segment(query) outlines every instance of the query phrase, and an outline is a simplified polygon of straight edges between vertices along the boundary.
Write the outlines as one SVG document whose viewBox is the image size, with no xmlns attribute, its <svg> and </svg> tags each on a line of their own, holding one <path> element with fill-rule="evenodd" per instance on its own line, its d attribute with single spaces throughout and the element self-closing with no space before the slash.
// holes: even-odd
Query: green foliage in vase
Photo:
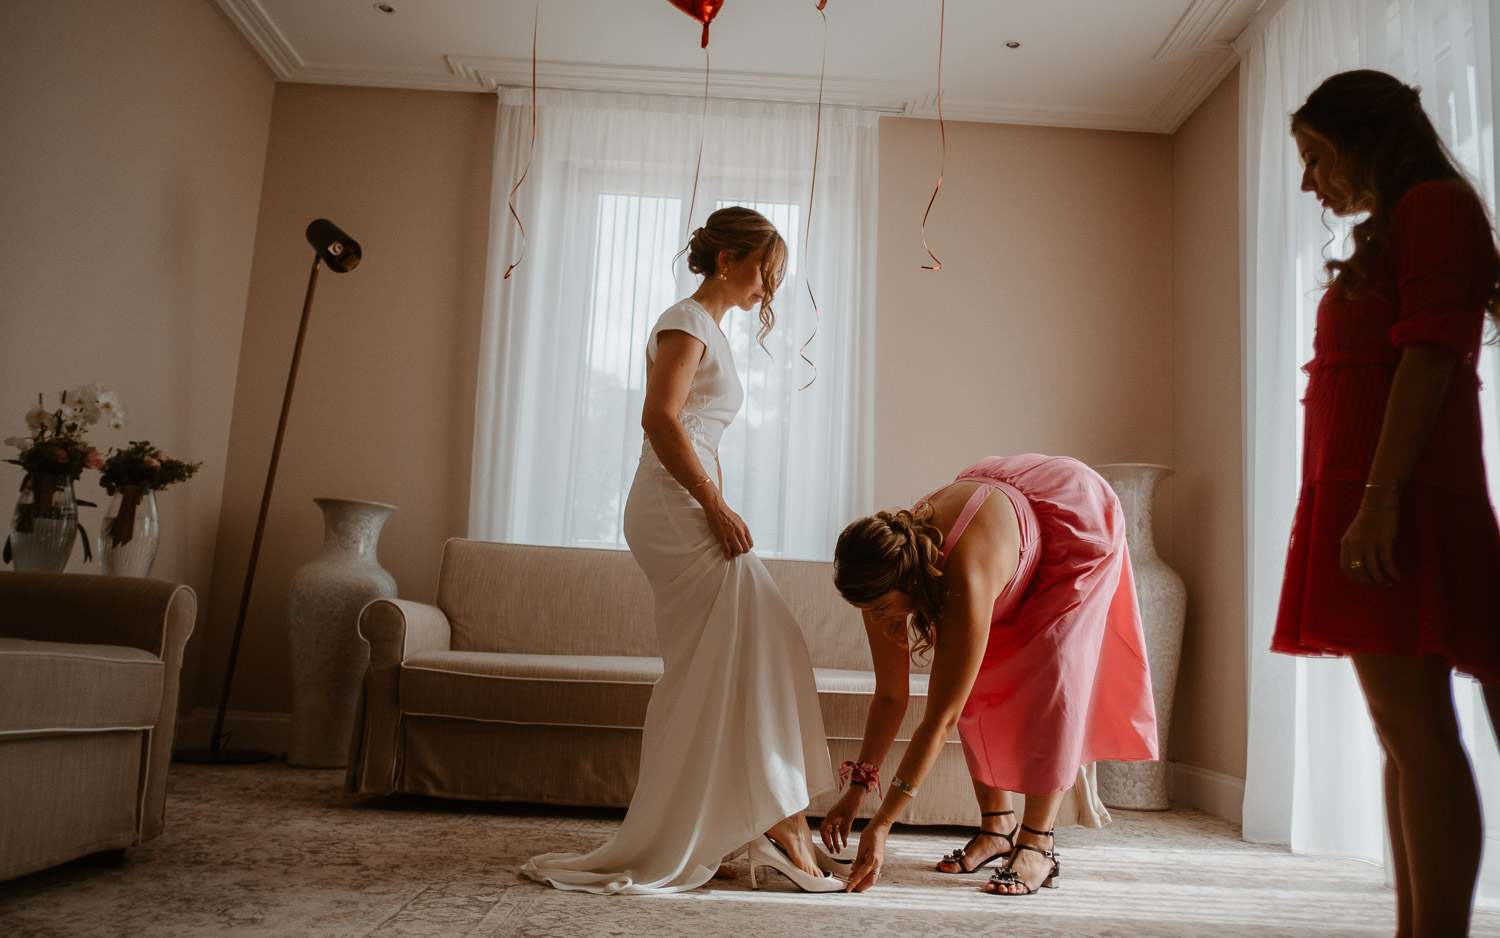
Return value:
<svg viewBox="0 0 1500 938">
<path fill-rule="evenodd" d="M 127 486 L 146 487 L 159 491 L 173 484 L 189 480 L 201 465 L 201 462 L 190 463 L 165 456 L 148 441 L 132 441 L 126 449 L 114 449 L 103 461 L 100 483 L 111 496 Z"/>
</svg>

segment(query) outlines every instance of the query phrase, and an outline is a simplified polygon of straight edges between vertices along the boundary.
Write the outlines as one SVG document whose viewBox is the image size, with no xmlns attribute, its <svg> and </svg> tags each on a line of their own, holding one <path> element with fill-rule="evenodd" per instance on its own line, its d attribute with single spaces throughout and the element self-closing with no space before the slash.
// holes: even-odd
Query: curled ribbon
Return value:
<svg viewBox="0 0 1500 938">
<path fill-rule="evenodd" d="M 931 251 L 927 243 L 925 230 L 930 211 L 942 184 L 946 161 L 946 136 L 941 104 L 942 94 L 941 75 L 944 38 L 945 12 L 946 0 L 942 0 L 940 7 L 940 37 L 938 55 L 938 77 L 937 106 L 942 144 L 942 155 L 938 180 L 923 216 L 921 227 L 923 248 L 933 260 L 933 265 L 922 265 L 923 270 L 942 270 L 942 264 Z"/>
<path fill-rule="evenodd" d="M 810 252 L 810 236 L 820 143 L 821 125 L 821 108 L 826 70 L 827 35 L 827 18 L 823 8 L 827 0 L 819 0 L 817 9 L 823 19 L 823 51 L 816 118 L 814 158 L 809 193 L 807 217 L 803 245 L 803 263 L 805 284 L 813 310 L 815 321 L 813 332 L 799 349 L 799 356 L 812 368 L 813 376 L 798 391 L 807 390 L 817 379 L 816 364 L 804 353 L 818 333 L 820 322 L 820 312 L 811 286 L 809 258 Z"/>
<path fill-rule="evenodd" d="M 540 0 L 538 0 L 534 16 L 531 77 L 531 139 L 527 162 L 520 177 L 510 191 L 508 198 L 508 208 L 520 231 L 522 241 L 520 254 L 514 262 L 509 265 L 502 279 L 508 279 L 524 258 L 527 242 L 524 226 L 515 209 L 514 198 L 529 171 L 534 152 L 536 136 L 537 52 L 537 40 Z"/>
<path fill-rule="evenodd" d="M 693 230 L 693 216 L 696 200 L 696 193 L 699 183 L 704 142 L 706 134 L 706 115 L 709 98 L 709 81 L 710 59 L 706 44 L 707 27 L 705 23 L 705 34 L 704 43 L 705 65 L 704 101 L 700 127 L 700 143 L 689 210 L 687 217 L 687 239 L 691 241 Z"/>
</svg>

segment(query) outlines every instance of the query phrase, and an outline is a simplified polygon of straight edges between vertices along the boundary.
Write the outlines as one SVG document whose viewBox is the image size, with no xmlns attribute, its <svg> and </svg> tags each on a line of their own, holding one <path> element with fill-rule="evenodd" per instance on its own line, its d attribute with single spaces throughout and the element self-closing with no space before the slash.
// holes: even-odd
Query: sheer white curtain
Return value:
<svg viewBox="0 0 1500 938">
<path fill-rule="evenodd" d="M 732 309 L 724 322 L 746 390 L 746 403 L 720 445 L 726 499 L 747 521 L 760 554 L 828 558 L 838 532 L 847 521 L 869 510 L 873 499 L 872 367 L 877 170 L 877 114 L 825 106 L 809 253 L 803 252 L 816 126 L 813 107 L 713 99 L 704 122 L 702 98 L 539 91 L 534 157 L 515 202 L 527 236 L 524 259 L 508 281 L 501 277 L 521 251 L 521 236 L 506 201 L 531 147 L 530 90 L 500 91 L 491 211 L 489 268 L 481 340 L 469 530 L 471 537 L 524 543 L 623 547 L 622 510 L 641 449 L 645 339 L 660 312 L 695 290 L 699 279 L 672 258 L 712 210 L 731 203 L 755 207 L 774 222 L 790 246 L 788 274 L 774 301 L 777 322 L 764 351 L 755 343 L 756 313 Z M 807 355 L 816 367 L 816 382 L 800 391 L 815 372 L 797 354 L 816 326 L 803 277 L 810 275 L 821 317 Z M 687 218 L 701 139 L 702 168 L 692 219 Z"/>
<path fill-rule="evenodd" d="M 1489 58 L 1494 40 L 1488 0 L 1292 0 L 1268 6 L 1240 39 L 1245 197 L 1247 443 L 1248 463 L 1250 725 L 1244 820 L 1247 840 L 1290 844 L 1294 850 L 1383 860 L 1386 854 L 1379 752 L 1351 666 L 1344 660 L 1313 660 L 1273 655 L 1268 651 L 1300 475 L 1302 366 L 1309 358 L 1324 252 L 1343 253 L 1345 228 L 1330 216 L 1330 232 L 1314 199 L 1299 190 L 1301 165 L 1289 135 L 1288 117 L 1322 79 L 1338 71 L 1364 67 L 1381 69 L 1421 87 L 1423 104 L 1458 160 L 1495 211 L 1494 79 Z M 1455 694 L 1489 819 L 1479 904 L 1500 908 L 1500 762 L 1476 684 L 1455 678 Z M 1500 447 L 1495 418 L 1500 382 L 1495 347 L 1487 347 L 1481 361 L 1491 495 L 1500 494 Z"/>
</svg>

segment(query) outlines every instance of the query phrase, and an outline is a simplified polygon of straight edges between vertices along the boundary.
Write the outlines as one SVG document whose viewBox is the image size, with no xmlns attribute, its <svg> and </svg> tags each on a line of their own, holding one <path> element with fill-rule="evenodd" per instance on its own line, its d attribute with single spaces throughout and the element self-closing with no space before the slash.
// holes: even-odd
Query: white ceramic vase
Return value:
<svg viewBox="0 0 1500 938">
<path fill-rule="evenodd" d="M 1127 522 L 1127 540 L 1144 631 L 1156 715 L 1159 750 L 1165 760 L 1185 620 L 1186 594 L 1181 578 L 1159 558 L 1153 542 L 1153 502 L 1157 484 L 1174 471 L 1166 466 L 1123 462 L 1093 467 L 1114 487 Z M 1165 761 L 1124 763 L 1106 761 L 1098 764 L 1099 796 L 1106 806 L 1126 809 L 1163 810 L 1169 808 Z"/>
<path fill-rule="evenodd" d="M 324 515 L 325 537 L 321 555 L 297 569 L 290 584 L 289 629 L 293 701 L 291 737 L 287 764 L 307 768 L 332 768 L 346 765 L 362 678 L 368 665 L 368 646 L 358 637 L 357 622 L 362 607 L 371 600 L 396 595 L 396 581 L 377 562 L 377 541 L 384 522 L 398 508 L 387 504 L 343 499 L 315 498 Z"/>
</svg>

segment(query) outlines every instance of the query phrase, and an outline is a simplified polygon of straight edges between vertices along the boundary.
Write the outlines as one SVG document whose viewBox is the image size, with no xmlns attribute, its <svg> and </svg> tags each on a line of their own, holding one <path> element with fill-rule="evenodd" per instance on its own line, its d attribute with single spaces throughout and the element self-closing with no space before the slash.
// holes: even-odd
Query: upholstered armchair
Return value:
<svg viewBox="0 0 1500 938">
<path fill-rule="evenodd" d="M 196 596 L 188 587 L 159 580 L 113 576 L 0 572 L 0 881 L 90 854 L 123 850 L 158 836 L 163 829 L 167 771 L 174 740 L 183 649 L 196 621 Z"/>
</svg>

